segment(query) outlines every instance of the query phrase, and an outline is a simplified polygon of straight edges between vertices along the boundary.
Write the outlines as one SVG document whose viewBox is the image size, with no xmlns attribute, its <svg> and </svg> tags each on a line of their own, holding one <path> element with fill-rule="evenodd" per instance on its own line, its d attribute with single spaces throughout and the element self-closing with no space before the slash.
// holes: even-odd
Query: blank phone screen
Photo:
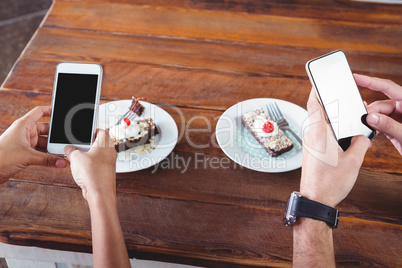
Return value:
<svg viewBox="0 0 402 268">
<path fill-rule="evenodd" d="M 324 107 L 325 111 L 333 129 L 335 135 L 338 140 L 359 135 L 364 135 L 368 137 L 372 134 L 372 130 L 362 123 L 362 118 L 367 112 L 363 102 L 346 58 L 342 52 L 336 52 L 310 62 L 308 66 L 320 99 Z"/>
<path fill-rule="evenodd" d="M 92 131 L 96 98 L 97 94 L 98 75 L 92 74 L 81 74 L 59 73 L 58 76 L 54 103 L 53 116 L 50 137 L 50 143 L 73 144 L 90 145 L 92 136 Z"/>
</svg>

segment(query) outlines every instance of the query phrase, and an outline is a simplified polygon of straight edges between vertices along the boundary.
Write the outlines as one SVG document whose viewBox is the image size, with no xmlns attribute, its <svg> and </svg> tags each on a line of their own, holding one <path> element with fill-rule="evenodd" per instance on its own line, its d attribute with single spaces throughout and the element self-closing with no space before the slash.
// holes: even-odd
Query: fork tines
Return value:
<svg viewBox="0 0 402 268">
<path fill-rule="evenodd" d="M 266 103 L 267 112 L 269 116 L 272 120 L 277 121 L 277 116 L 272 105 L 272 103 L 268 103 L 267 105 Z"/>
<path fill-rule="evenodd" d="M 127 117 L 127 116 L 130 112 L 130 110 L 128 111 L 117 121 L 116 125 L 120 124 L 123 119 Z M 133 113 L 131 113 L 128 117 L 129 120 L 132 121 L 136 118 L 137 114 Z"/>
<path fill-rule="evenodd" d="M 130 110 L 128 111 L 123 115 L 122 115 L 116 123 L 116 125 L 120 124 L 123 119 L 129 114 Z"/>
<path fill-rule="evenodd" d="M 266 105 L 268 115 L 276 122 L 279 127 L 280 128 L 284 129 L 291 133 L 298 142 L 302 145 L 302 141 L 301 140 L 295 132 L 290 128 L 289 124 L 280 110 L 276 102 L 271 102 Z"/>
<path fill-rule="evenodd" d="M 270 117 L 275 121 L 280 121 L 285 119 L 284 116 L 280 110 L 276 102 L 272 102 L 274 103 L 269 103 L 266 105 L 267 109 L 267 112 Z"/>
<path fill-rule="evenodd" d="M 133 113 L 132 112 L 128 118 L 131 122 L 132 121 L 136 118 L 137 114 Z"/>
</svg>

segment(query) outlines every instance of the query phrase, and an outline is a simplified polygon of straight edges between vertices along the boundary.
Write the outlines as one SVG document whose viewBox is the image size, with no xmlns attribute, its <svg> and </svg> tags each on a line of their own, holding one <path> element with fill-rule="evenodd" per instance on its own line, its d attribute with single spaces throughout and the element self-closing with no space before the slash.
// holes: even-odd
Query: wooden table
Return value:
<svg viewBox="0 0 402 268">
<path fill-rule="evenodd" d="M 392 79 L 402 85 L 402 6 L 356 2 L 344 0 L 315 1 L 307 0 L 285 1 L 247 0 L 230 1 L 188 0 L 153 1 L 141 0 L 78 0 L 72 1 L 55 1 L 43 23 L 17 62 L 0 91 L 0 128 L 3 132 L 13 121 L 37 105 L 50 105 L 56 63 L 65 61 L 96 62 L 105 67 L 101 101 L 128 99 L 133 95 L 147 97 L 148 102 L 178 106 L 185 119 L 171 108 L 166 108 L 176 121 L 181 136 L 170 158 L 190 159 L 190 167 L 184 172 L 178 165 L 117 175 L 117 185 L 120 219 L 130 256 L 214 267 L 257 266 L 290 266 L 292 257 L 292 230 L 283 226 L 282 217 L 288 195 L 299 188 L 300 169 L 285 173 L 274 174 L 257 172 L 236 166 L 217 145 L 214 132 L 218 118 L 230 106 L 247 99 L 265 97 L 283 99 L 305 107 L 311 86 L 304 69 L 305 61 L 336 49 L 344 49 L 354 72 Z M 337 263 L 342 266 L 367 265 L 401 267 L 402 221 L 401 205 L 402 181 L 402 158 L 387 139 L 378 136 L 367 155 L 356 184 L 351 193 L 339 206 L 341 217 L 339 228 L 333 231 Z M 87 205 L 68 168 L 60 170 L 31 166 L 0 187 L 0 241 L 7 243 L 87 252 L 91 250 L 90 216 Z M 195 165 L 197 161 L 224 161 L 228 167 L 219 169 Z M 362 96 L 369 103 L 385 96 L 362 88 Z M 206 146 L 196 149 L 190 143 Z"/>
</svg>

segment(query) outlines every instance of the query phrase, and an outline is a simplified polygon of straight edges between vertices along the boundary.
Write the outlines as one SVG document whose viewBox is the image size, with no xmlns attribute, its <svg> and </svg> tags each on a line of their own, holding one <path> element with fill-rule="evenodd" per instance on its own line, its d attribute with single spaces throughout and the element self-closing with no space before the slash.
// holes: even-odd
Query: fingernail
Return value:
<svg viewBox="0 0 402 268">
<path fill-rule="evenodd" d="M 55 162 L 55 167 L 61 168 L 65 167 L 65 163 L 66 164 L 65 160 L 62 160 L 60 159 Z"/>
<path fill-rule="evenodd" d="M 375 114 L 369 114 L 367 117 L 367 122 L 372 125 L 374 125 L 378 124 L 379 118 L 379 116 Z"/>
</svg>

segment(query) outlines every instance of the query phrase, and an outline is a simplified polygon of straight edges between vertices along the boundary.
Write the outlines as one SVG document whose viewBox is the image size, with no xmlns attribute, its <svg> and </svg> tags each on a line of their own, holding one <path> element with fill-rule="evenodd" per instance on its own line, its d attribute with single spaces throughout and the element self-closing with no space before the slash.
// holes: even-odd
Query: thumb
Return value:
<svg viewBox="0 0 402 268">
<path fill-rule="evenodd" d="M 77 150 L 77 148 L 73 146 L 69 145 L 64 148 L 65 155 L 70 162 L 71 162 L 71 157 L 73 152 Z"/>
<path fill-rule="evenodd" d="M 358 135 L 360 136 L 353 137 L 350 146 L 345 153 L 348 157 L 352 157 L 357 160 L 357 162 L 361 165 L 364 159 L 365 154 L 370 146 L 370 140 L 366 137 L 362 135 Z"/>
<path fill-rule="evenodd" d="M 30 153 L 30 156 L 27 164 L 32 165 L 38 165 L 52 167 L 63 168 L 67 166 L 67 162 L 64 158 L 51 154 L 42 152 L 32 149 Z"/>
<path fill-rule="evenodd" d="M 389 136 L 395 137 L 398 141 L 402 141 L 402 124 L 385 115 L 378 113 L 371 113 L 367 116 L 366 120 L 368 124 L 377 130 Z"/>
</svg>

